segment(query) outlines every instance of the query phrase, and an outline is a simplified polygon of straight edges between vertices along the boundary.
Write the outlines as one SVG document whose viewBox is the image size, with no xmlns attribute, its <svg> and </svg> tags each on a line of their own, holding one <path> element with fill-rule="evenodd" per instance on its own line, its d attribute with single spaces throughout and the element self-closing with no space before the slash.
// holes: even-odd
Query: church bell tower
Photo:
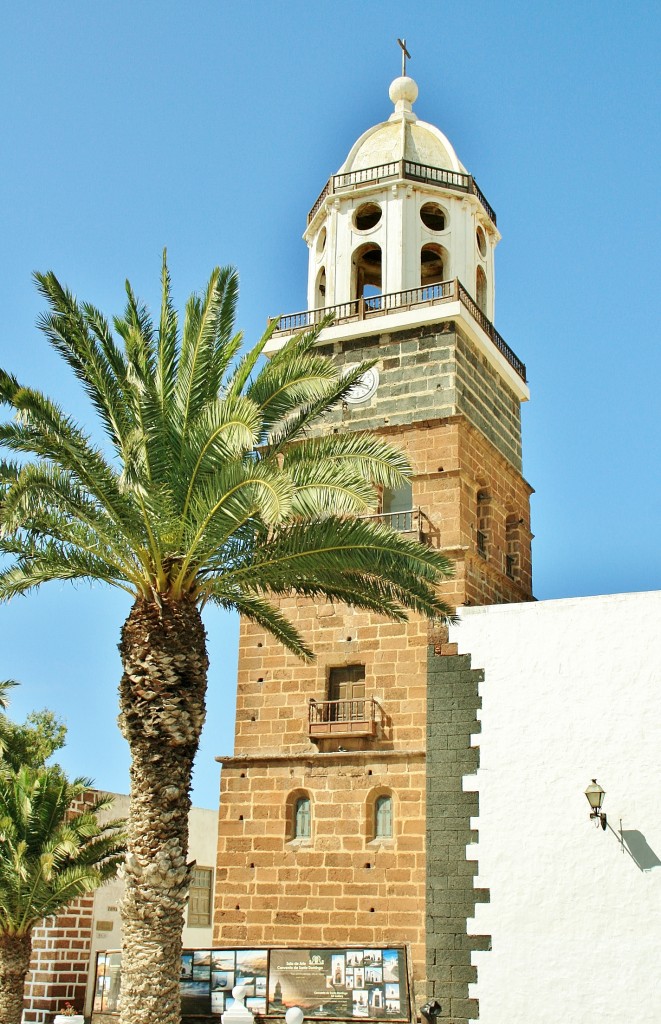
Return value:
<svg viewBox="0 0 661 1024">
<path fill-rule="evenodd" d="M 467 936 L 467 921 L 478 898 L 465 848 L 476 836 L 471 821 L 478 813 L 477 794 L 465 791 L 462 778 L 477 768 L 477 671 L 418 615 L 403 624 L 347 607 L 292 598 L 281 603 L 316 652 L 314 665 L 301 663 L 254 623 L 241 623 L 235 754 L 222 762 L 214 943 L 225 948 L 295 947 L 375 956 L 384 948 L 406 950 L 412 1000 L 406 1011 L 380 982 L 377 966 L 361 973 L 360 1008 L 345 1014 L 409 1019 L 425 997 L 446 999 L 453 1021 L 473 1019 L 478 1009 L 468 990 L 474 974 L 469 953 L 481 937 Z M 376 361 L 340 407 L 325 417 L 323 432 L 368 431 L 385 434 L 407 452 L 414 471 L 409 486 L 383 493 L 379 516 L 395 529 L 441 549 L 455 562 L 455 576 L 442 587 L 442 597 L 452 606 L 532 601 L 529 488 L 522 474 L 520 406 L 529 397 L 525 367 L 495 328 L 495 248 L 500 238 L 494 211 L 442 132 L 416 117 L 417 84 L 404 73 L 389 86 L 393 112 L 360 136 L 309 212 L 304 237 L 310 251 L 306 310 L 281 317 L 266 353 L 277 351 L 291 335 L 334 315 L 319 337 L 319 347 L 342 367 Z"/>
<path fill-rule="evenodd" d="M 448 600 L 456 605 L 520 601 L 532 598 L 529 497 L 532 490 L 522 477 L 520 405 L 529 398 L 525 366 L 494 327 L 495 291 L 495 248 L 500 238 L 495 213 L 439 128 L 418 119 L 412 108 L 419 91 L 413 79 L 402 75 L 389 86 L 394 110 L 388 119 L 361 134 L 336 174 L 330 178 L 309 213 L 304 237 L 309 249 L 308 310 L 281 317 L 270 348 L 276 350 L 290 334 L 317 323 L 326 313 L 333 313 L 333 325 L 323 331 L 319 343 L 342 366 L 377 358 L 377 365 L 325 429 L 385 431 L 409 451 L 415 469 L 410 493 L 384 496 L 383 516 L 397 529 L 407 529 L 443 549 L 457 564 L 455 582 L 446 588 Z"/>
</svg>

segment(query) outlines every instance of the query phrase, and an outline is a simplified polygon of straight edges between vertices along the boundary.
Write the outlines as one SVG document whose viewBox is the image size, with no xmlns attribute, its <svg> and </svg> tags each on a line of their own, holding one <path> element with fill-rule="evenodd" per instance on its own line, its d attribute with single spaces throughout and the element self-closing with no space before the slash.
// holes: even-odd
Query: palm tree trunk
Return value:
<svg viewBox="0 0 661 1024">
<path fill-rule="evenodd" d="M 23 1007 L 25 979 L 30 966 L 32 943 L 31 929 L 27 934 L 18 936 L 4 934 L 0 936 L 0 1021 L 4 1024 L 21 1024 Z"/>
<path fill-rule="evenodd" d="M 120 1024 L 180 1024 L 179 982 L 182 929 L 191 868 L 187 863 L 191 773 L 204 720 L 207 667 L 206 636 L 198 608 L 188 599 L 170 603 L 164 598 L 162 605 L 137 599 L 123 627 L 120 648 L 124 671 L 120 686 L 120 725 L 131 751 L 131 795 L 128 829 L 125 896 L 122 905 L 123 941 Z"/>
</svg>

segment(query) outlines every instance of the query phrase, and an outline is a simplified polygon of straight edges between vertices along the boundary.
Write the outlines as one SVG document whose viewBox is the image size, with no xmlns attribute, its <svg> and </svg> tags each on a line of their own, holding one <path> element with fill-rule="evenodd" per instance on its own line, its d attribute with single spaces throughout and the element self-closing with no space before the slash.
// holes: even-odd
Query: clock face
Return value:
<svg viewBox="0 0 661 1024">
<path fill-rule="evenodd" d="M 345 401 L 350 404 L 359 404 L 365 402 L 375 394 L 379 383 L 379 375 L 376 367 L 372 367 L 365 372 L 354 385 L 350 391 L 345 397 Z M 346 367 L 347 373 L 351 371 L 359 364 L 355 364 Z"/>
</svg>

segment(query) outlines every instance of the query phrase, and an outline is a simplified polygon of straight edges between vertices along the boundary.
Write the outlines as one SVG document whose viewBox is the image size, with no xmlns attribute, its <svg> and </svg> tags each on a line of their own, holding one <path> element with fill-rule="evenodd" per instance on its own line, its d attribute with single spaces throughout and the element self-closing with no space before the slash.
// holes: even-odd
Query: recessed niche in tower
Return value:
<svg viewBox="0 0 661 1024">
<path fill-rule="evenodd" d="M 382 288 L 382 254 L 380 246 L 373 243 L 366 243 L 355 250 L 352 261 L 353 287 L 353 295 L 355 299 L 380 293 Z"/>
<path fill-rule="evenodd" d="M 369 202 L 361 205 L 354 213 L 353 221 L 355 229 L 359 231 L 366 231 L 372 229 L 380 222 L 382 214 L 381 208 L 377 203 Z"/>
<path fill-rule="evenodd" d="M 478 226 L 476 230 L 476 242 L 479 252 L 482 257 L 486 257 L 487 250 L 486 237 L 484 231 L 481 226 Z"/>
<path fill-rule="evenodd" d="M 327 236 L 327 230 L 324 225 L 320 231 L 317 237 L 316 246 L 316 250 L 318 254 L 322 254 L 325 249 Z"/>
<path fill-rule="evenodd" d="M 444 279 L 444 271 L 446 260 L 446 254 L 444 249 L 440 246 L 432 243 L 428 243 L 423 246 L 421 250 L 421 269 L 420 278 L 422 287 L 433 284 L 442 282 Z"/>
<path fill-rule="evenodd" d="M 430 202 L 424 204 L 420 210 L 420 217 L 422 222 L 428 229 L 439 232 L 445 230 L 446 220 L 446 216 L 444 210 L 436 203 Z"/>
</svg>

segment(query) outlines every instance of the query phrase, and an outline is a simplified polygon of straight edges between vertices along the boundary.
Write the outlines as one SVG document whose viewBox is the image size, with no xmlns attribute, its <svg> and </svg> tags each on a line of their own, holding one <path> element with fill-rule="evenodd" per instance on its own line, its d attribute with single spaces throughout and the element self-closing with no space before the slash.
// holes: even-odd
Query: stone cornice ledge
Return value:
<svg viewBox="0 0 661 1024">
<path fill-rule="evenodd" d="M 309 751 L 290 754 L 274 754 L 234 756 L 230 755 L 220 755 L 215 757 L 215 761 L 225 766 L 240 767 L 261 764 L 268 764 L 294 762 L 303 762 L 312 765 L 337 762 L 342 763 L 355 761 L 396 760 L 426 759 L 426 753 L 425 749 L 391 750 L 363 750 L 320 752 Z"/>
</svg>

